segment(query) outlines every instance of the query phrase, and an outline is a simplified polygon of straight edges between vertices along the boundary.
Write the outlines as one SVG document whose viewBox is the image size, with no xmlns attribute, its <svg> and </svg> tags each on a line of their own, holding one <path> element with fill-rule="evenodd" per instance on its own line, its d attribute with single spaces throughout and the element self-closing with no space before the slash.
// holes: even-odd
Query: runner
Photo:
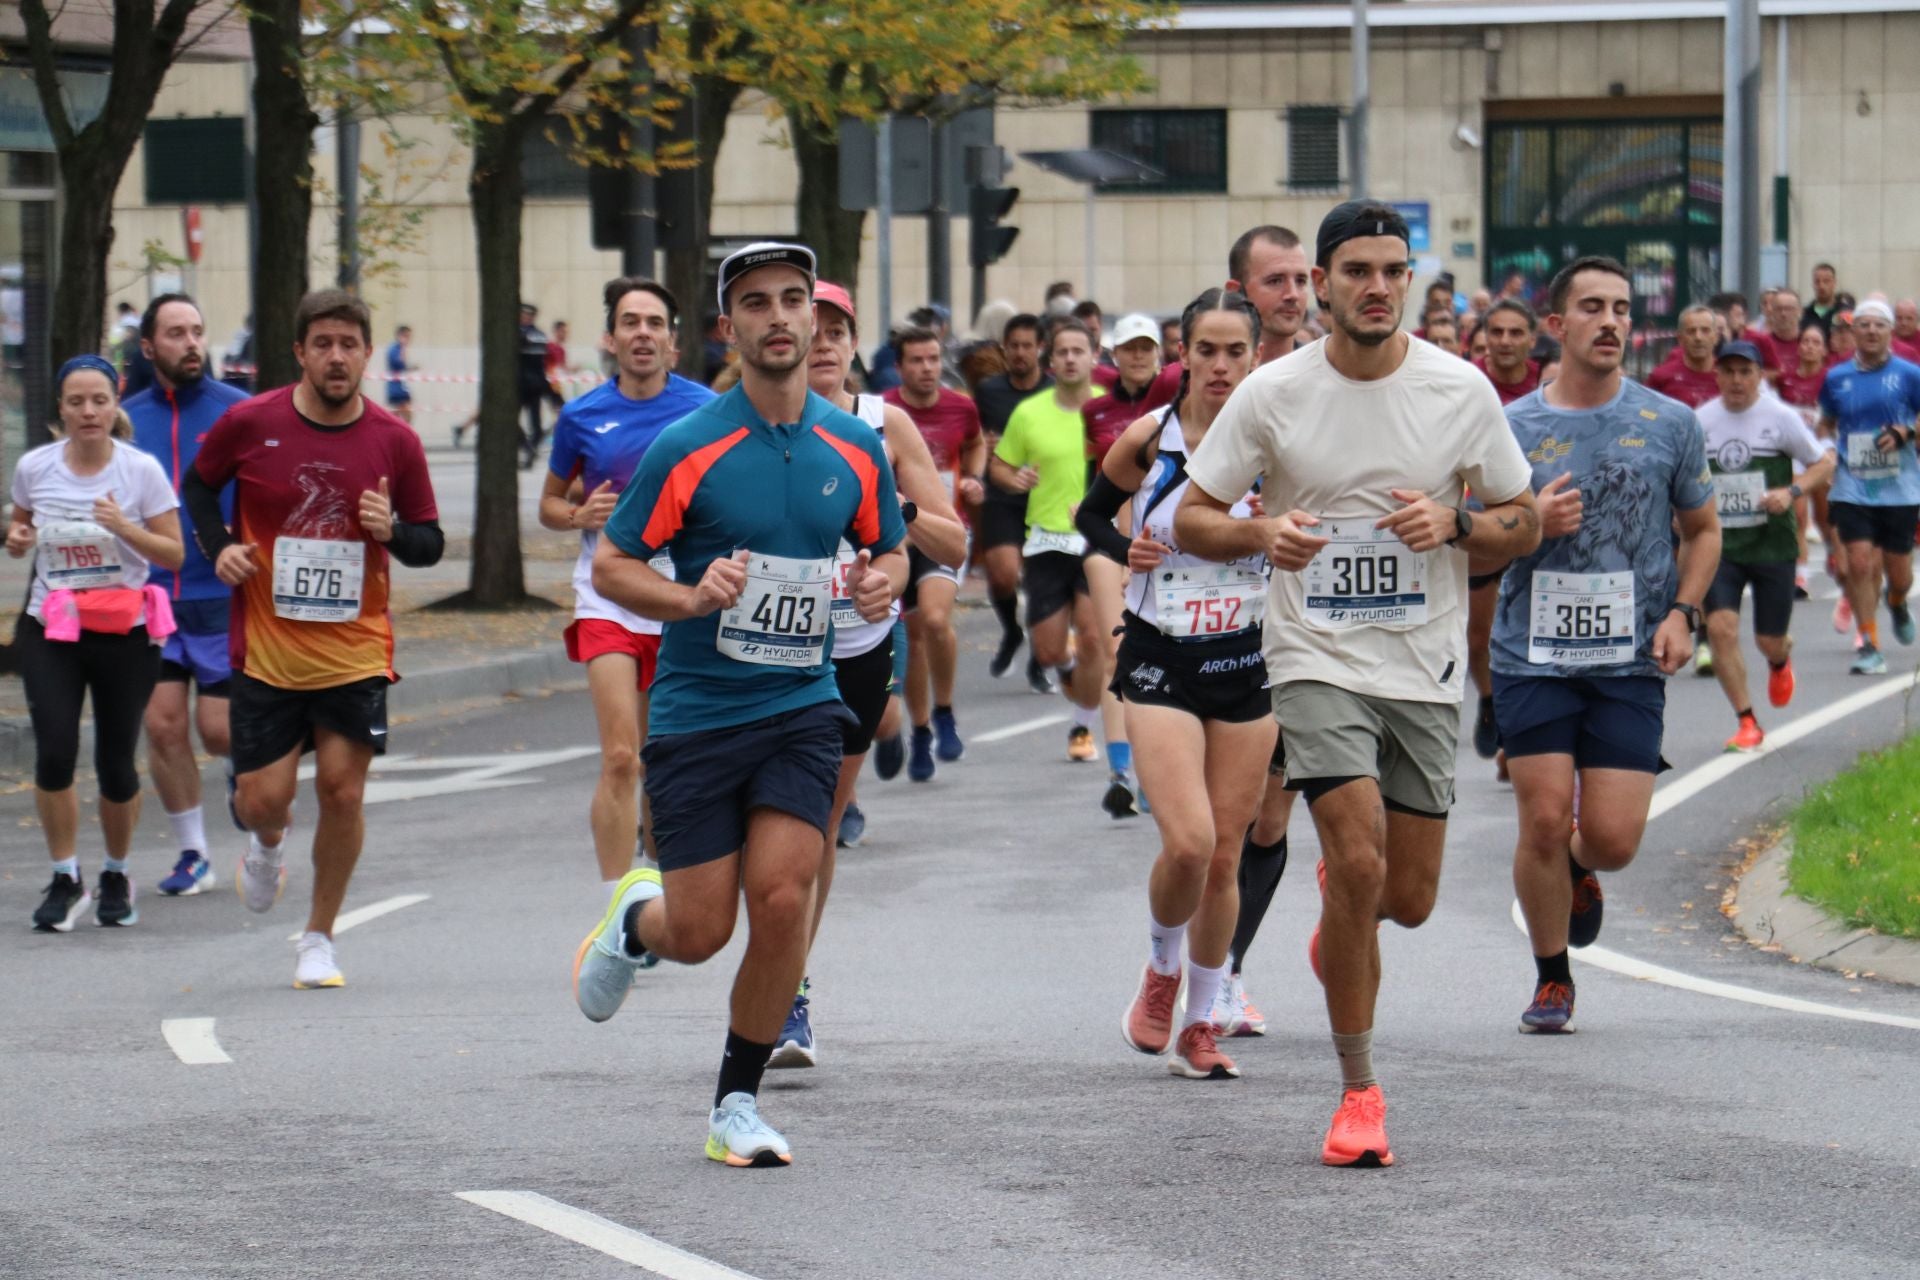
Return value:
<svg viewBox="0 0 1920 1280">
<path fill-rule="evenodd" d="M 1698 410 L 1723 533 L 1719 566 L 1706 596 L 1707 629 L 1716 655 L 1716 674 L 1736 713 L 1736 732 L 1725 745 L 1728 751 L 1754 751 L 1765 737 L 1753 712 L 1738 635 L 1740 599 L 1750 585 L 1754 595 L 1754 641 L 1769 665 L 1768 696 L 1773 707 L 1787 706 L 1795 690 L 1789 629 L 1794 598 L 1794 566 L 1799 546 L 1793 507 L 1806 491 L 1817 491 L 1830 482 L 1835 464 L 1831 448 L 1823 448 L 1797 411 L 1778 397 L 1762 396 L 1761 354 L 1755 344 L 1742 340 L 1724 344 L 1716 356 L 1722 395 Z M 1802 477 L 1795 477 L 1795 463 L 1805 468 Z"/>
<path fill-rule="evenodd" d="M 884 454 L 895 475 L 911 552 L 928 556 L 936 563 L 957 565 L 965 561 L 968 535 L 952 507 L 926 440 L 903 409 L 873 395 L 855 395 L 847 391 L 847 379 L 857 347 L 857 326 L 853 301 L 843 286 L 822 280 L 815 285 L 815 328 L 808 359 L 808 381 L 814 393 L 881 434 Z M 812 930 L 816 935 L 834 875 L 837 846 L 857 847 L 866 824 L 855 800 L 856 781 L 897 683 L 895 643 L 901 604 L 893 603 L 888 619 L 864 621 L 842 583 L 858 556 L 852 545 L 841 539 L 834 599 L 833 657 L 837 692 L 856 720 L 843 731 L 841 763 L 813 907 Z M 810 1012 L 810 977 L 803 978 L 768 1065 L 773 1068 L 812 1067 L 818 1062 Z"/>
<path fill-rule="evenodd" d="M 1851 361 L 1830 369 L 1820 391 L 1821 431 L 1835 433 L 1839 466 L 1828 505 L 1846 557 L 1845 589 L 1862 642 L 1850 667 L 1852 674 L 1881 675 L 1888 669 L 1879 648 L 1877 613 L 1883 589 L 1895 637 L 1903 646 L 1915 643 L 1915 623 L 1908 605 L 1916 527 L 1920 514 L 1920 461 L 1915 461 L 1915 417 L 1920 408 L 1920 367 L 1888 354 L 1893 314 L 1885 302 L 1870 298 L 1852 312 L 1859 350 Z"/>
<path fill-rule="evenodd" d="M 1026 636 L 1017 617 L 1027 495 L 995 485 L 990 476 L 974 533 L 974 549 L 985 570 L 990 603 L 1003 628 L 1000 645 L 989 665 L 989 673 L 997 679 L 1006 674 Z M 1022 313 L 1007 321 L 1001 344 L 1007 372 L 983 380 L 977 389 L 976 400 L 989 451 L 997 445 L 1016 407 L 1024 400 L 1053 386 L 1053 379 L 1041 366 L 1041 322 L 1037 316 Z M 1056 692 L 1044 667 L 1030 657 L 1027 666 L 1028 685 L 1037 693 L 1050 694 Z"/>
<path fill-rule="evenodd" d="M 396 329 L 393 342 L 386 349 L 385 360 L 389 376 L 386 392 L 388 408 L 394 416 L 409 424 L 413 421 L 412 394 L 404 376 L 414 370 L 408 358 L 412 334 L 410 326 L 402 325 Z"/>
<path fill-rule="evenodd" d="M 718 299 L 741 358 L 740 385 L 661 433 L 605 526 L 594 569 L 595 590 L 624 608 L 666 623 L 643 760 L 660 867 L 632 870 L 575 957 L 575 996 L 588 1018 L 602 1022 L 618 1012 L 646 955 L 691 964 L 709 959 L 730 940 L 744 891 L 750 937 L 732 991 L 729 1027 L 704 1149 L 708 1158 L 734 1166 L 790 1164 L 790 1146 L 756 1111 L 759 1084 L 805 971 L 812 912 L 850 713 L 837 696 L 830 654 L 837 551 L 843 537 L 859 549 L 844 582 L 862 621 L 883 621 L 906 580 L 905 525 L 881 443 L 869 427 L 809 391 L 807 366 L 814 321 L 815 255 L 804 246 L 759 242 L 728 255 L 718 270 Z M 674 578 L 656 572 L 649 562 L 663 549 L 674 559 Z"/>
<path fill-rule="evenodd" d="M 1644 385 L 1695 410 L 1720 394 L 1713 354 L 1719 342 L 1715 311 L 1703 305 L 1695 305 L 1682 310 L 1677 321 L 1678 341 L 1668 359 L 1648 374 Z"/>
<path fill-rule="evenodd" d="M 1534 998 L 1521 1017 L 1521 1031 L 1565 1031 L 1575 1006 L 1567 947 L 1590 945 L 1599 933 L 1604 901 L 1596 872 L 1622 870 L 1636 855 L 1659 770 L 1666 677 L 1685 663 L 1721 550 L 1702 429 L 1690 409 L 1622 377 L 1631 324 L 1631 290 L 1626 270 L 1611 258 L 1583 256 L 1564 267 L 1553 279 L 1548 329 L 1563 343 L 1563 372 L 1555 382 L 1509 408 L 1508 419 L 1532 466 L 1545 537 L 1538 550 L 1514 560 L 1505 576 L 1493 640 L 1496 710 L 1515 789 L 1520 829 L 1513 874 L 1538 969 Z M 1677 518 L 1681 543 L 1676 557 L 1670 530 Z"/>
<path fill-rule="evenodd" d="M 18 620 L 13 649 L 26 693 L 35 746 L 34 803 L 52 863 L 52 877 L 31 920 L 38 931 L 69 932 L 92 903 L 98 925 L 123 927 L 137 922 L 136 887 L 128 875 L 128 857 L 139 814 L 140 782 L 135 760 L 141 716 L 156 679 L 160 657 L 154 644 L 172 630 L 166 594 L 148 581 L 150 564 L 178 570 L 184 557 L 175 495 L 156 459 L 129 444 L 132 429 L 117 405 L 118 373 L 97 354 L 67 360 L 55 378 L 57 406 L 64 438 L 23 453 L 14 472 L 6 547 L 15 560 L 35 554 L 28 604 Z M 104 858 L 95 897 L 89 898 L 77 853 L 80 808 L 73 777 L 79 750 L 83 699 L 91 702 Z"/>
<path fill-rule="evenodd" d="M 1827 346 L 1824 332 L 1818 323 L 1808 323 L 1801 332 L 1796 363 L 1783 372 L 1778 389 L 1780 397 L 1797 411 L 1810 429 L 1818 435 L 1819 414 L 1818 395 L 1826 373 Z M 1810 542 L 1816 533 L 1826 546 L 1826 570 L 1836 583 L 1841 581 L 1839 545 L 1833 538 L 1828 507 L 1828 487 L 1810 491 L 1794 503 L 1799 552 L 1796 571 L 1795 600 L 1810 599 L 1806 584 Z M 1795 479 L 1800 479 L 1800 465 L 1795 463 Z"/>
<path fill-rule="evenodd" d="M 1183 311 L 1180 336 L 1189 380 L 1176 402 L 1140 418 L 1111 448 L 1077 516 L 1078 527 L 1101 554 L 1128 563 L 1125 624 L 1111 691 L 1124 701 L 1129 738 L 1138 739 L 1141 777 L 1163 845 L 1149 879 L 1148 959 L 1138 992 L 1122 1021 L 1123 1036 L 1136 1051 L 1157 1055 L 1173 1048 L 1169 1071 L 1192 1080 L 1238 1077 L 1238 1068 L 1217 1046 L 1212 1019 L 1229 994 L 1229 947 L 1237 914 L 1240 843 L 1258 807 L 1275 738 L 1259 641 L 1268 565 L 1257 551 L 1224 568 L 1181 551 L 1172 524 L 1186 486 L 1186 461 L 1230 395 L 1251 369 L 1259 337 L 1259 315 L 1243 294 L 1212 288 Z M 1186 943 L 1186 1001 L 1176 1037 L 1172 1014 L 1182 979 L 1182 938 Z M 1114 527 L 1124 505 L 1132 538 Z M 1242 520 L 1253 514 L 1245 499 L 1231 509 Z M 1125 351 L 1126 321 L 1117 334 Z"/>
<path fill-rule="evenodd" d="M 223 760 L 230 805 L 234 782 L 230 756 L 229 701 L 231 674 L 228 653 L 231 593 L 192 539 L 190 524 L 182 513 L 184 564 L 178 573 L 157 564 L 148 579 L 168 596 L 176 627 L 162 649 L 158 681 L 147 704 L 144 720 L 149 746 L 148 767 L 175 837 L 178 856 L 174 868 L 157 886 L 164 894 L 188 896 L 216 886 L 203 817 L 200 768 L 194 753 L 189 724 L 189 681 L 198 688 L 194 715 L 205 750 Z M 204 320 L 195 301 L 183 294 L 161 294 L 150 303 L 141 320 L 141 345 L 155 369 L 155 384 L 124 402 L 136 445 L 159 460 L 177 496 L 205 435 L 228 407 L 246 399 L 245 391 L 207 377 Z M 222 515 L 231 519 L 231 490 L 222 494 Z"/>
<path fill-rule="evenodd" d="M 309 918 L 298 945 L 294 986 L 303 989 L 344 986 L 332 943 L 332 929 L 364 842 L 362 799 L 371 759 L 387 750 L 386 691 L 394 679 L 389 556 L 412 568 L 437 563 L 445 547 L 422 445 L 411 428 L 363 397 L 359 390 L 371 350 L 371 317 L 365 302 L 341 290 L 324 290 L 303 297 L 294 317 L 300 382 L 253 398 L 229 410 L 208 435 L 181 491 L 198 541 L 222 581 L 235 588 L 231 640 L 231 723 L 237 816 L 251 834 L 236 886 L 250 911 L 269 912 L 285 886 L 284 848 L 301 756 L 314 751 L 319 814 L 312 845 L 314 878 Z M 223 523 L 218 494 L 235 482 L 233 529 Z"/>
<path fill-rule="evenodd" d="M 1057 320 L 1050 332 L 1050 365 L 1055 384 L 1050 392 L 1028 398 L 1014 412 L 988 466 L 996 485 L 1027 494 L 1027 539 L 1023 548 L 1028 633 L 1035 661 L 1058 672 L 1060 687 L 1074 707 L 1066 751 L 1070 761 L 1089 762 L 1096 758 L 1092 732 L 1104 687 L 1106 646 L 1098 628 L 1085 569 L 1086 541 L 1074 527 L 1073 512 L 1085 495 L 1088 473 L 1082 406 L 1101 392 L 1091 382 L 1094 353 L 1092 333 L 1075 318 Z"/>
<path fill-rule="evenodd" d="M 1783 286 L 1769 292 L 1763 304 L 1762 326 L 1744 335 L 1735 335 L 1753 343 L 1761 358 L 1763 376 L 1769 385 L 1777 388 L 1780 378 L 1785 371 L 1796 366 L 1802 309 L 1797 291 Z"/>
<path fill-rule="evenodd" d="M 952 763 L 965 754 L 952 707 L 959 641 L 951 617 L 965 561 L 950 566 L 909 545 L 909 585 L 901 601 L 909 636 L 908 678 L 904 690 L 912 725 L 908 777 L 922 783 L 934 777 L 936 759 Z M 976 509 L 984 494 L 981 479 L 988 455 L 979 414 L 970 396 L 941 386 L 942 346 L 938 335 L 929 329 L 909 329 L 898 338 L 902 384 L 884 394 L 885 403 L 902 408 L 925 441 L 942 484 L 957 502 L 947 503 Z"/>
<path fill-rule="evenodd" d="M 1114 331 L 1113 354 L 1117 376 L 1104 395 L 1088 401 L 1081 409 L 1092 468 L 1097 471 L 1114 442 L 1143 415 L 1169 403 L 1179 384 L 1167 389 L 1160 380 L 1160 335 L 1158 325 L 1147 315 L 1135 313 L 1121 318 Z M 1138 815 L 1132 768 L 1132 751 L 1120 699 L 1109 689 L 1101 699 L 1102 726 L 1110 780 L 1101 805 L 1115 820 Z M 1106 664 L 1110 670 L 1117 659 L 1128 573 L 1124 562 L 1097 555 L 1086 558 L 1085 567 L 1097 625 L 1107 647 Z"/>
<path fill-rule="evenodd" d="M 1484 325 L 1488 341 L 1488 357 L 1473 362 L 1490 380 L 1503 407 L 1533 392 L 1541 383 L 1541 364 L 1529 356 L 1537 338 L 1538 320 L 1530 306 L 1517 298 L 1504 298 L 1490 307 Z M 1497 568 L 1486 572 L 1470 564 L 1467 648 L 1470 673 L 1478 696 L 1473 741 L 1476 753 L 1484 759 L 1498 759 L 1498 779 L 1507 780 L 1504 758 L 1499 755 L 1499 742 L 1493 707 L 1489 647 L 1501 576 Z M 1476 499 L 1468 504 L 1471 509 L 1480 509 Z"/>
<path fill-rule="evenodd" d="M 1437 891 L 1463 684 L 1466 555 L 1498 558 L 1531 550 L 1539 536 L 1525 465 L 1487 381 L 1469 365 L 1399 331 L 1410 277 L 1408 228 L 1391 206 L 1359 199 L 1337 206 L 1320 225 L 1313 281 L 1332 324 L 1329 339 L 1254 372 L 1222 411 L 1188 465 L 1190 485 L 1175 520 L 1175 534 L 1186 552 L 1222 562 L 1264 552 L 1279 569 L 1268 592 L 1264 647 L 1276 717 L 1285 737 L 1286 785 L 1305 791 L 1325 855 L 1322 920 L 1309 951 L 1326 984 L 1327 1007 L 1345 1086 L 1320 1157 L 1329 1165 L 1390 1165 L 1383 1097 L 1372 1067 L 1371 1039 L 1380 967 L 1376 923 L 1389 918 L 1411 929 L 1428 918 Z M 1266 518 L 1236 520 L 1230 510 L 1261 477 Z M 1460 506 L 1466 485 L 1485 495 L 1487 510 L 1475 516 Z"/>
<path fill-rule="evenodd" d="M 638 276 L 613 279 L 603 289 L 607 325 L 602 345 L 616 363 L 617 376 L 564 405 L 556 421 L 538 514 L 544 528 L 579 532 L 581 547 L 573 573 L 574 619 L 564 633 L 568 660 L 584 665 L 599 735 L 600 771 L 588 818 L 603 888 L 598 901 L 602 907 L 635 861 L 635 830 L 644 830 L 637 790 L 641 776 L 640 749 L 646 737 L 648 694 L 657 672 L 661 626 L 604 598 L 594 589 L 591 572 L 600 532 L 647 450 L 667 426 L 715 398 L 705 387 L 671 372 L 679 303 L 663 285 Z"/>
</svg>

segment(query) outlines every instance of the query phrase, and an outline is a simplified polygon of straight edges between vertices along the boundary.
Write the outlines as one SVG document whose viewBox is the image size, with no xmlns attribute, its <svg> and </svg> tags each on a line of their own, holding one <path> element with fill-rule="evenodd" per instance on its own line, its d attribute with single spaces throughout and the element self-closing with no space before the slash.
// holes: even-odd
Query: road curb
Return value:
<svg viewBox="0 0 1920 1280">
<path fill-rule="evenodd" d="M 388 691 L 389 715 L 415 717 L 470 702 L 541 693 L 569 683 L 583 683 L 582 670 L 555 647 L 515 652 L 466 664 L 405 673 Z M 24 716 L 0 717 L 0 770 L 20 772 L 33 768 L 34 738 L 29 719 Z M 92 718 L 84 717 L 81 729 L 80 761 L 90 761 L 92 750 Z"/>
<path fill-rule="evenodd" d="M 1883 936 L 1872 930 L 1851 927 L 1788 891 L 1787 867 L 1792 840 L 1784 838 L 1761 852 L 1737 882 L 1732 915 L 1736 925 L 1755 947 L 1783 955 L 1794 962 L 1814 965 L 1852 978 L 1867 977 L 1920 986 L 1920 942 Z"/>
</svg>

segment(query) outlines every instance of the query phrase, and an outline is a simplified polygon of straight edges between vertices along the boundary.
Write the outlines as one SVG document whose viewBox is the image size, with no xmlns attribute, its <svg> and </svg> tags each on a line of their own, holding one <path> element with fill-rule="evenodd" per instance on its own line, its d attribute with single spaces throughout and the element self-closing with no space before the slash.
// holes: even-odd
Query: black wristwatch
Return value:
<svg viewBox="0 0 1920 1280">
<path fill-rule="evenodd" d="M 1684 615 L 1691 631 L 1698 631 L 1701 620 L 1700 610 L 1696 606 L 1683 602 L 1676 601 L 1670 608 L 1670 612 L 1678 611 Z"/>
<path fill-rule="evenodd" d="M 904 523 L 910 525 L 916 520 L 919 513 L 918 505 L 909 499 L 901 503 L 901 515 Z"/>
<path fill-rule="evenodd" d="M 1792 483 L 1788 486 L 1791 499 L 1797 500 L 1802 497 L 1804 492 L 1801 485 L 1797 483 Z"/>
<path fill-rule="evenodd" d="M 1456 508 L 1456 533 L 1447 540 L 1447 545 L 1451 545 L 1466 537 L 1470 536 L 1473 526 L 1472 513 L 1465 507 Z"/>
</svg>

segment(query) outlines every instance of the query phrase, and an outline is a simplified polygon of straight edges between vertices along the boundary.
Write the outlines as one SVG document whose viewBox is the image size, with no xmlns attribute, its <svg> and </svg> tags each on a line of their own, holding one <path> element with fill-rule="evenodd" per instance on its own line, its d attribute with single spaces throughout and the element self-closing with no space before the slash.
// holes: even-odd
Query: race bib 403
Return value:
<svg viewBox="0 0 1920 1280">
<path fill-rule="evenodd" d="M 820 665 L 825 656 L 836 574 L 836 559 L 800 559 L 753 553 L 749 559 L 747 585 L 734 606 L 722 612 L 716 636 L 717 650 L 730 658 L 754 664 L 802 668 Z"/>
</svg>

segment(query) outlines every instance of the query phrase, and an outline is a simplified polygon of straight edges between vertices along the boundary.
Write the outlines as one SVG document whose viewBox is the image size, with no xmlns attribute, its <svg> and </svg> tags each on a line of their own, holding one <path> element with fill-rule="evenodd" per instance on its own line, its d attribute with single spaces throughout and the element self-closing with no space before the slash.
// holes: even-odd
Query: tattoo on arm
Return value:
<svg viewBox="0 0 1920 1280">
<path fill-rule="evenodd" d="M 1497 518 L 1497 522 L 1503 530 L 1510 532 L 1518 528 L 1521 522 L 1518 515 L 1510 519 L 1502 517 Z"/>
</svg>

